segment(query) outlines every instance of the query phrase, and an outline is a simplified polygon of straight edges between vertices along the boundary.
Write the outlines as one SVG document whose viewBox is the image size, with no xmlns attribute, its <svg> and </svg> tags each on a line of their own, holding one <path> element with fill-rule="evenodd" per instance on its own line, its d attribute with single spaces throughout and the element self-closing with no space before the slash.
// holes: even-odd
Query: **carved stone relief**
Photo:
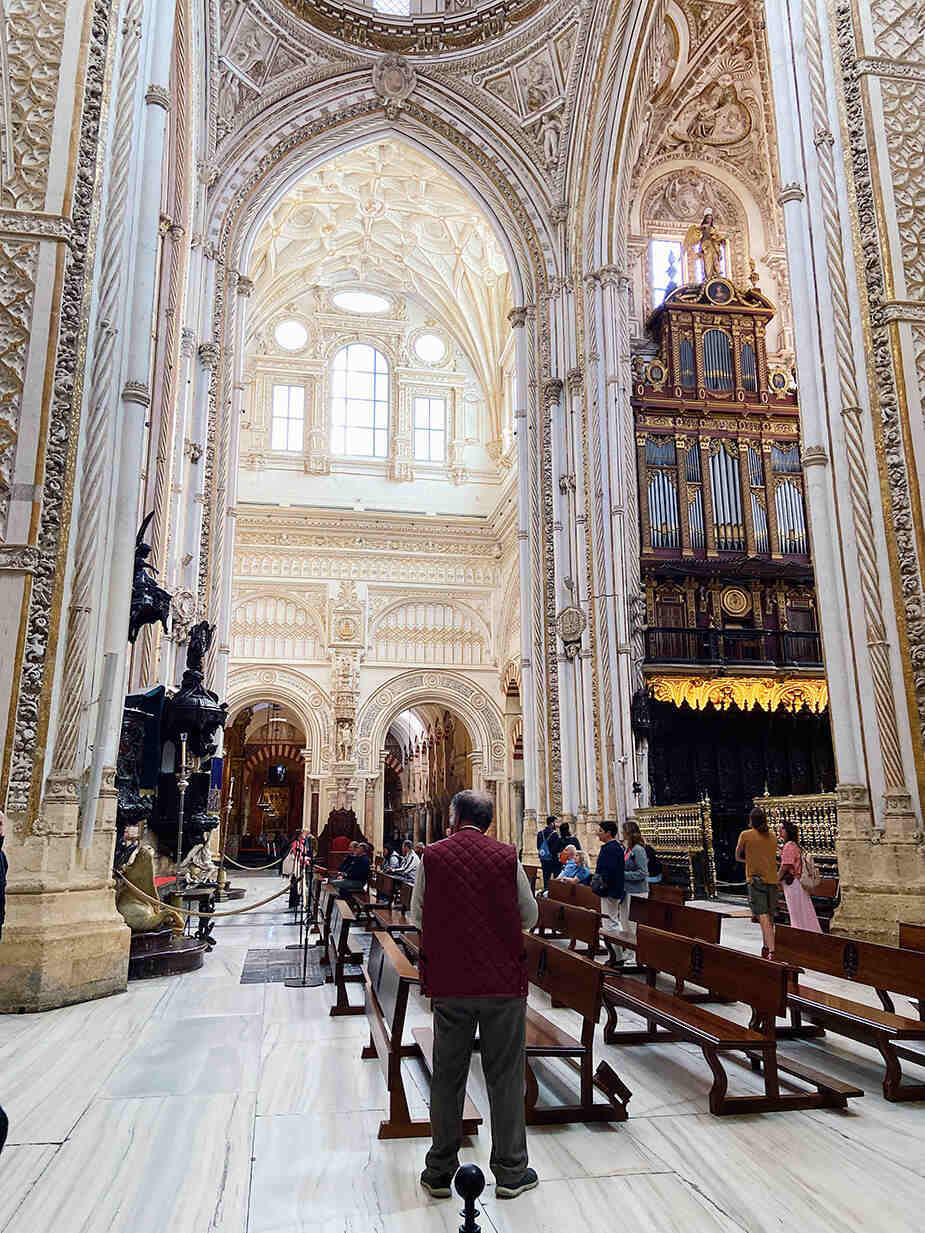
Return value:
<svg viewBox="0 0 925 1233">
<path fill-rule="evenodd" d="M 894 199 L 906 282 L 906 297 L 910 299 L 925 299 L 925 179 L 923 175 L 923 150 L 925 146 L 925 82 L 899 81 L 883 78 L 880 84 L 882 95 Z M 925 44 L 925 29 L 919 38 Z"/>
<path fill-rule="evenodd" d="M 0 244 L 0 543 L 7 538 L 7 520 L 12 483 L 12 476 L 19 425 L 26 358 L 30 331 L 35 274 L 39 245 L 34 243 L 20 244 L 4 239 Z"/>
</svg>

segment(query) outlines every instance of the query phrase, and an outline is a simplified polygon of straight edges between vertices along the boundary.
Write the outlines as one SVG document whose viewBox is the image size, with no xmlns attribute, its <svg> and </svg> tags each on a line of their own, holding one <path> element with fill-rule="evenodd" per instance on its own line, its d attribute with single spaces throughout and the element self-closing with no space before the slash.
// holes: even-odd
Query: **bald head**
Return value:
<svg viewBox="0 0 925 1233">
<path fill-rule="evenodd" d="M 488 793 L 472 790 L 465 790 L 456 794 L 452 799 L 450 807 L 450 822 L 456 828 L 467 825 L 474 826 L 483 831 L 487 831 L 492 824 L 494 813 L 494 802 Z"/>
</svg>

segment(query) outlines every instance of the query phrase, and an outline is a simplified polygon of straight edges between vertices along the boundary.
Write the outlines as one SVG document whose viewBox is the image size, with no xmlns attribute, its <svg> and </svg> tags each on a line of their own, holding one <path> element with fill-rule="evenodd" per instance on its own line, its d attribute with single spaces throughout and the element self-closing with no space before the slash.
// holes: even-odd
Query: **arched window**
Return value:
<svg viewBox="0 0 925 1233">
<path fill-rule="evenodd" d="M 372 345 L 352 342 L 339 350 L 333 358 L 331 369 L 331 450 L 333 454 L 365 457 L 384 458 L 388 456 L 389 385 L 390 377 L 388 360 Z"/>
</svg>

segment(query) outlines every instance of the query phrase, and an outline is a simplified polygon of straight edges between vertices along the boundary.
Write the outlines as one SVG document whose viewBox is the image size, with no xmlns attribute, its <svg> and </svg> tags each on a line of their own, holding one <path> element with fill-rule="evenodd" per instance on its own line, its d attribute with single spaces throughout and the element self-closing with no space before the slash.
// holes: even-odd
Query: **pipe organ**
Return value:
<svg viewBox="0 0 925 1233">
<path fill-rule="evenodd" d="M 741 288 L 722 276 L 670 290 L 648 322 L 648 336 L 635 354 L 633 396 L 640 517 L 641 561 L 646 606 L 643 657 L 644 684 L 635 713 L 647 716 L 637 732 L 646 806 L 677 806 L 708 795 L 713 805 L 714 835 L 720 880 L 736 877 L 731 849 L 753 800 L 769 791 L 779 796 L 827 791 L 833 764 L 826 712 L 800 712 L 800 700 L 824 682 L 805 506 L 796 387 L 791 373 L 768 362 L 765 330 L 776 310 L 756 286 Z M 728 679 L 704 712 L 691 710 L 684 691 L 667 687 L 679 676 L 693 684 L 714 677 Z M 765 699 L 743 715 L 743 699 Z M 806 688 L 781 688 L 794 681 Z"/>
</svg>

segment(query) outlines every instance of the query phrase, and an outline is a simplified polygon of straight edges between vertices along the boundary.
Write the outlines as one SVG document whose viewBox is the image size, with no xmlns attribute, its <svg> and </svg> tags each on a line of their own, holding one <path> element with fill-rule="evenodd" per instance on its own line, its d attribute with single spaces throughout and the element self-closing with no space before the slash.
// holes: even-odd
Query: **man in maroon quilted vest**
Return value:
<svg viewBox="0 0 925 1233">
<path fill-rule="evenodd" d="M 420 1183 L 434 1198 L 450 1197 L 462 1135 L 462 1114 L 473 1043 L 477 1030 L 491 1111 L 492 1151 L 490 1162 L 498 1198 L 512 1198 L 538 1185 L 537 1174 L 528 1167 L 524 1107 L 525 1085 L 525 1019 L 528 982 L 522 932 L 535 924 L 539 911 L 514 848 L 487 836 L 493 817 L 493 800 L 482 792 L 462 791 L 451 800 L 451 838 L 426 847 L 411 902 L 410 917 L 421 929 L 419 967 L 423 992 L 433 999 L 434 1047 L 430 1113 L 433 1142 Z"/>
</svg>

